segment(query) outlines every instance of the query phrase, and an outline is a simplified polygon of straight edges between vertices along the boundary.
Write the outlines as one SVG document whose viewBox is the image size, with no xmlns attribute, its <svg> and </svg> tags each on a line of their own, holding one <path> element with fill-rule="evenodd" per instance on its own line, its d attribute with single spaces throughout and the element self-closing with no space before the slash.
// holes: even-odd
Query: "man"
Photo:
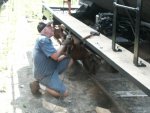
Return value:
<svg viewBox="0 0 150 113">
<path fill-rule="evenodd" d="M 68 7 L 68 14 L 72 15 L 71 14 L 71 0 L 65 0 L 62 2 L 67 3 Z"/>
<path fill-rule="evenodd" d="M 66 47 L 66 45 L 70 43 L 70 41 L 71 40 L 67 39 L 61 44 L 59 49 L 56 50 L 53 45 L 51 38 L 54 34 L 54 29 L 51 22 L 50 24 L 50 22 L 46 24 L 43 22 L 39 22 L 37 29 L 39 31 L 40 35 L 37 39 L 35 45 L 33 54 L 34 70 L 34 75 L 35 79 L 39 81 L 42 84 L 46 86 L 46 88 L 45 90 L 50 94 L 55 97 L 59 97 L 61 96 L 65 97 L 68 96 L 68 93 L 64 84 L 63 83 L 63 82 L 59 77 L 60 74 L 65 71 L 66 68 L 72 64 L 72 59 L 63 54 Z M 38 89 L 38 87 L 36 91 L 33 88 L 35 87 L 33 83 L 30 84 L 31 91 L 34 95 Z"/>
</svg>

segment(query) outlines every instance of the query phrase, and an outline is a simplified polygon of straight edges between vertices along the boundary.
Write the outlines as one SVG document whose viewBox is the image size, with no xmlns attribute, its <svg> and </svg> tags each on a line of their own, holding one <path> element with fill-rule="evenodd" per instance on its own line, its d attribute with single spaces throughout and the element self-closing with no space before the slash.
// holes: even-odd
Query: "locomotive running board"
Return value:
<svg viewBox="0 0 150 113">
<path fill-rule="evenodd" d="M 146 64 L 146 67 L 138 67 L 133 64 L 133 53 L 132 53 L 126 49 L 117 44 L 117 46 L 123 51 L 121 52 L 114 52 L 112 49 L 112 40 L 101 34 L 99 35 L 101 36 L 93 36 L 87 39 L 83 39 L 88 36 L 89 36 L 91 31 L 93 32 L 97 32 L 95 30 L 88 26 L 83 23 L 75 18 L 67 14 L 60 14 L 56 13 L 46 5 L 44 3 L 43 6 L 47 12 L 52 13 L 53 17 L 59 21 L 59 22 L 64 24 L 70 31 L 73 34 L 78 37 L 81 41 L 98 55 L 102 57 L 104 59 L 112 66 L 117 70 L 124 76 L 128 78 L 149 96 L 150 96 L 150 64 L 144 60 L 140 58 L 139 57 L 139 61 L 144 62 L 142 63 Z"/>
</svg>

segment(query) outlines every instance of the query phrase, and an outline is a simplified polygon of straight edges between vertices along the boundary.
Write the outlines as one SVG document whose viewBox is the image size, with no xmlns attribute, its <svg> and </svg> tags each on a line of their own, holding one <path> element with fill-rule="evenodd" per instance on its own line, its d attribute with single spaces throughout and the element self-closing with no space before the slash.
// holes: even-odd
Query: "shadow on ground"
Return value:
<svg viewBox="0 0 150 113">
<path fill-rule="evenodd" d="M 13 104 L 15 113 L 20 110 L 23 113 L 71 113 L 96 113 L 95 110 L 96 106 L 100 106 L 105 108 L 109 108 L 111 107 L 111 103 L 95 85 L 89 77 L 87 76 L 88 74 L 87 72 L 83 70 L 82 66 L 78 63 L 75 63 L 73 66 L 62 75 L 64 78 L 64 82 L 68 88 L 70 95 L 66 98 L 60 98 L 58 99 L 53 97 L 46 93 L 36 97 L 31 94 L 29 86 L 29 83 L 34 80 L 32 70 L 32 66 L 26 66 L 21 68 L 17 71 L 18 79 L 18 87 L 20 95 L 11 103 Z M 31 61 L 33 60 L 29 60 L 27 61 Z M 15 96 L 15 91 L 14 94 Z"/>
</svg>

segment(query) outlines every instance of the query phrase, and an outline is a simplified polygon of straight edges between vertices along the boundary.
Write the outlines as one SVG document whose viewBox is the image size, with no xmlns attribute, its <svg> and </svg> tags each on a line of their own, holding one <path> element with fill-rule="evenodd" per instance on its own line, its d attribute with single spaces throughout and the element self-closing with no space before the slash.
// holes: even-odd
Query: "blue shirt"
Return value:
<svg viewBox="0 0 150 113">
<path fill-rule="evenodd" d="M 56 68 L 58 64 L 58 62 L 54 60 L 50 57 L 52 54 L 56 52 L 56 50 L 53 45 L 51 39 L 45 36 L 42 36 L 42 35 L 38 37 L 36 41 L 33 53 L 34 70 L 34 75 L 36 79 L 41 79 L 44 77 L 42 76 L 47 76 L 52 75 Z"/>
</svg>

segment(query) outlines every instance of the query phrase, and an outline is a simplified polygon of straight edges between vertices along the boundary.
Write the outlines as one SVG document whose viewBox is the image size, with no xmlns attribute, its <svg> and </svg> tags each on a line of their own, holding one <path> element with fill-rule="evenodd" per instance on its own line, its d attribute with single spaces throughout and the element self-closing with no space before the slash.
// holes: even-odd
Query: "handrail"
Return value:
<svg viewBox="0 0 150 113">
<path fill-rule="evenodd" d="M 137 0 L 137 6 L 136 8 L 123 5 L 119 4 L 118 5 L 118 0 L 114 0 L 113 4 L 114 10 L 113 23 L 113 27 L 112 42 L 112 47 L 113 51 L 117 52 L 120 51 L 118 52 L 122 51 L 116 47 L 116 32 L 117 16 L 117 8 L 121 8 L 133 11 L 136 13 L 136 19 L 135 28 L 135 32 L 134 37 L 135 35 L 134 46 L 134 55 L 133 62 L 136 66 L 141 67 L 145 67 L 146 65 L 141 62 L 138 61 L 139 53 L 139 39 L 140 29 L 140 25 L 141 17 L 140 19 L 141 13 L 141 0 Z"/>
</svg>

